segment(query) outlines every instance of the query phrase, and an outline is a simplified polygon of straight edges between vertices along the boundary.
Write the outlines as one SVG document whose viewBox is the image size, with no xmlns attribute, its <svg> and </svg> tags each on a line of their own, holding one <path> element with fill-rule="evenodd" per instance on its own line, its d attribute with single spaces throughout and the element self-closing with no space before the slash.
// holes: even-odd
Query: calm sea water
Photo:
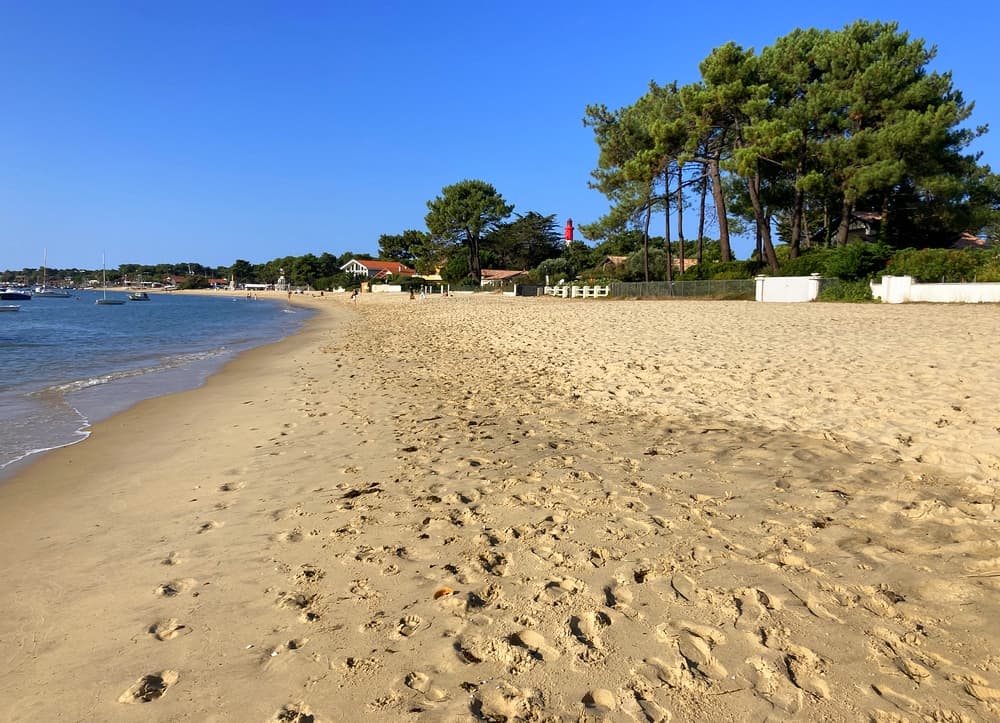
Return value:
<svg viewBox="0 0 1000 723">
<path fill-rule="evenodd" d="M 11 474 L 17 466 L 39 453 L 83 440 L 90 425 L 145 399 L 198 386 L 205 378 L 240 351 L 282 338 L 295 331 L 311 313 L 276 301 L 252 301 L 242 298 L 153 293 L 149 301 L 113 306 L 95 305 L 100 292 L 80 291 L 70 299 L 36 298 L 20 303 L 20 312 L 0 313 L 0 479 Z M 126 299 L 125 293 L 109 291 L 108 296 Z"/>
</svg>

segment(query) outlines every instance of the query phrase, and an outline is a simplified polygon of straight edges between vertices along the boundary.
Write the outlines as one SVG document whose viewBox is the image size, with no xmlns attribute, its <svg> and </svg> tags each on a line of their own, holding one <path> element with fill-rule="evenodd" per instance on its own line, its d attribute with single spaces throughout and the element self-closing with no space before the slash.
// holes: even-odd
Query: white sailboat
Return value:
<svg viewBox="0 0 1000 723">
<path fill-rule="evenodd" d="M 71 294 L 66 290 L 56 287 L 51 287 L 47 286 L 46 268 L 47 260 L 47 250 L 43 252 L 43 264 L 41 269 L 42 273 L 42 283 L 33 289 L 33 296 L 41 298 L 70 298 Z"/>
<path fill-rule="evenodd" d="M 102 253 L 102 286 L 103 294 L 102 298 L 96 300 L 96 305 L 124 305 L 125 301 L 120 299 L 110 298 L 112 299 L 107 298 L 106 267 L 105 257 Z"/>
</svg>

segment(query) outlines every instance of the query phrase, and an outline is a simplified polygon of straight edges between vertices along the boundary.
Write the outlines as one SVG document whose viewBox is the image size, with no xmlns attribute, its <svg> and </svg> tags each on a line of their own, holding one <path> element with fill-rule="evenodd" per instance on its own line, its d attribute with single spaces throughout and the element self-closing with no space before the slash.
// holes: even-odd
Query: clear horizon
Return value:
<svg viewBox="0 0 1000 723">
<path fill-rule="evenodd" d="M 321 3 L 153 3 L 38 1 L 0 5 L 0 75 L 10 103 L 0 120 L 0 269 L 40 268 L 44 254 L 51 268 L 100 268 L 103 253 L 109 266 L 191 262 L 213 267 L 321 252 L 378 254 L 378 236 L 423 228 L 426 205 L 445 186 L 470 177 L 488 181 L 520 212 L 554 213 L 560 228 L 570 216 L 578 227 L 608 212 L 608 201 L 587 185 L 597 161 L 597 146 L 582 120 L 586 105 L 600 102 L 614 109 L 635 102 L 651 81 L 688 83 L 698 79 L 698 62 L 729 40 L 758 50 L 798 27 L 841 28 L 857 19 L 897 21 L 901 30 L 939 50 L 930 70 L 952 73 L 954 87 L 976 106 L 968 127 L 995 124 L 1000 115 L 1000 60 L 988 49 L 1000 10 L 984 2 L 956 14 L 903 2 L 847 3 L 821 8 L 781 2 L 754 16 L 732 1 L 714 7 L 708 20 L 700 7 L 639 3 L 624 13 L 609 12 L 608 4 L 559 2 L 493 5 L 384 3 L 373 8 Z M 971 146 L 994 171 L 1000 170 L 1000 141 L 995 130 Z M 748 257 L 753 241 L 744 237 L 733 244 L 738 258 Z"/>
</svg>

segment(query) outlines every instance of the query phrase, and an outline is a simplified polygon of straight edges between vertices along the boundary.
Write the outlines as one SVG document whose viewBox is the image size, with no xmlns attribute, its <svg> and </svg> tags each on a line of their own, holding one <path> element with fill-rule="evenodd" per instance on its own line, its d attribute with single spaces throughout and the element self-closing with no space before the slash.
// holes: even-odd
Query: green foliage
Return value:
<svg viewBox="0 0 1000 723">
<path fill-rule="evenodd" d="M 831 249 L 819 248 L 809 250 L 794 258 L 787 258 L 780 261 L 780 276 L 807 276 L 814 273 L 825 274 L 827 264 L 831 255 Z M 778 251 L 788 247 L 778 247 Z"/>
<path fill-rule="evenodd" d="M 697 264 L 678 276 L 678 280 L 709 280 L 714 279 L 723 280 L 752 279 L 758 274 L 761 268 L 761 264 L 753 259 L 748 261 L 708 262 Z"/>
<path fill-rule="evenodd" d="M 452 284 L 465 283 L 471 280 L 469 270 L 468 249 L 456 249 L 450 256 L 445 265 L 441 268 L 440 275 L 444 281 Z"/>
<path fill-rule="evenodd" d="M 592 185 L 608 197 L 612 210 L 598 222 L 582 225 L 590 238 L 611 238 L 613 234 L 643 228 L 649 210 L 657 213 L 683 202 L 667 177 L 684 178 L 691 187 L 710 177 L 723 259 L 729 259 L 727 224 L 743 218 L 755 224 L 772 274 L 780 264 L 769 234 L 774 223 L 785 241 L 799 249 L 809 237 L 846 246 L 861 212 L 877 224 L 878 239 L 895 249 L 906 245 L 945 246 L 961 231 L 996 233 L 1000 225 L 1000 178 L 966 150 L 987 128 L 966 125 L 973 108 L 952 85 L 951 75 L 929 69 L 937 51 L 890 23 L 859 20 L 839 30 L 797 29 L 757 53 L 731 42 L 714 49 L 699 66 L 701 81 L 681 87 L 653 85 L 631 105 L 613 111 L 602 105 L 588 105 L 583 124 L 593 130 L 599 153 Z M 878 262 L 858 251 L 830 261 L 844 278 L 859 278 Z M 800 273 L 817 262 L 815 258 L 801 261 L 784 259 L 796 267 L 783 273 Z"/>
<path fill-rule="evenodd" d="M 547 277 L 550 284 L 557 284 L 560 280 L 571 281 L 576 277 L 576 271 L 573 267 L 570 259 L 566 257 L 559 257 L 546 260 L 539 264 L 531 276 L 539 283 L 545 283 Z"/>
<path fill-rule="evenodd" d="M 891 275 L 901 276 L 905 275 L 913 277 L 915 281 L 927 283 L 972 281 L 979 278 L 977 271 L 985 257 L 974 250 L 928 249 L 905 249 L 894 254 L 888 265 L 886 272 Z"/>
<path fill-rule="evenodd" d="M 976 274 L 976 280 L 980 282 L 1000 282 L 1000 252 L 992 252 L 988 254 L 983 254 L 982 263 L 977 269 Z"/>
<path fill-rule="evenodd" d="M 210 287 L 210 284 L 208 278 L 198 275 L 185 277 L 177 287 L 182 290 L 202 289 L 206 289 Z"/>
<path fill-rule="evenodd" d="M 624 267 L 619 276 L 622 281 L 646 281 L 645 270 L 648 262 L 649 280 L 666 280 L 667 268 L 667 255 L 665 250 L 661 248 L 649 248 L 648 253 L 648 261 L 644 261 L 644 253 L 640 251 L 634 252 L 627 257 Z"/>
<path fill-rule="evenodd" d="M 465 180 L 443 188 L 441 195 L 427 202 L 428 212 L 425 217 L 427 228 L 434 237 L 445 244 L 465 246 L 468 250 L 468 274 L 478 282 L 482 271 L 480 246 L 481 238 L 496 227 L 513 212 L 514 206 L 507 203 L 492 185 L 480 180 Z"/>
<path fill-rule="evenodd" d="M 865 280 L 857 280 L 855 281 L 841 281 L 828 284 L 823 287 L 817 297 L 817 301 L 850 302 L 871 302 L 873 298 L 869 282 Z"/>
<path fill-rule="evenodd" d="M 560 230 L 557 226 L 554 215 L 544 216 L 536 212 L 532 211 L 524 215 L 520 215 L 512 222 L 498 224 L 482 241 L 484 264 L 487 268 L 516 269 L 525 270 L 536 266 L 544 260 L 559 256 L 563 250 L 563 242 Z"/>
<path fill-rule="evenodd" d="M 853 281 L 871 278 L 885 272 L 886 263 L 892 254 L 892 250 L 883 244 L 872 244 L 859 242 L 828 250 L 821 273 L 826 276 L 839 278 L 848 281 Z"/>
<path fill-rule="evenodd" d="M 254 272 L 253 265 L 247 261 L 242 259 L 237 259 L 230 268 L 230 272 L 236 283 L 244 283 L 248 282 L 253 283 L 254 277 Z"/>
<path fill-rule="evenodd" d="M 379 258 L 398 261 L 408 265 L 414 264 L 417 258 L 428 257 L 431 243 L 431 236 L 426 232 L 412 229 L 396 235 L 383 234 L 379 239 Z"/>
</svg>

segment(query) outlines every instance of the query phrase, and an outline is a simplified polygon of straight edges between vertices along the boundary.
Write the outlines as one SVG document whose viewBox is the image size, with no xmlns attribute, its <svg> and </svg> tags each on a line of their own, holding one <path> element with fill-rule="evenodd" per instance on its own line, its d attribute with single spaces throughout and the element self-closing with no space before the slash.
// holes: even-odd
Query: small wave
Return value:
<svg viewBox="0 0 1000 723">
<path fill-rule="evenodd" d="M 0 470 L 22 461 L 34 455 L 43 453 L 74 445 L 87 439 L 90 435 L 90 431 L 85 428 L 83 428 L 73 433 L 77 438 L 64 443 L 42 448 L 32 449 L 6 462 L 0 463 Z"/>
<path fill-rule="evenodd" d="M 21 453 L 6 461 L 0 463 L 0 471 L 35 455 L 74 445 L 87 439 L 91 434 L 90 430 L 91 424 L 89 419 L 77 408 L 71 405 L 67 405 L 71 411 L 78 419 L 77 428 L 71 432 L 69 441 L 54 443 L 48 446 L 30 449 Z"/>
<path fill-rule="evenodd" d="M 209 360 L 223 355 L 229 352 L 227 346 L 209 350 L 175 355 L 161 359 L 159 364 L 135 369 L 115 371 L 108 373 L 48 386 L 29 395 L 40 397 L 55 395 L 64 395 L 115 382 L 174 369 L 199 362 Z"/>
</svg>

